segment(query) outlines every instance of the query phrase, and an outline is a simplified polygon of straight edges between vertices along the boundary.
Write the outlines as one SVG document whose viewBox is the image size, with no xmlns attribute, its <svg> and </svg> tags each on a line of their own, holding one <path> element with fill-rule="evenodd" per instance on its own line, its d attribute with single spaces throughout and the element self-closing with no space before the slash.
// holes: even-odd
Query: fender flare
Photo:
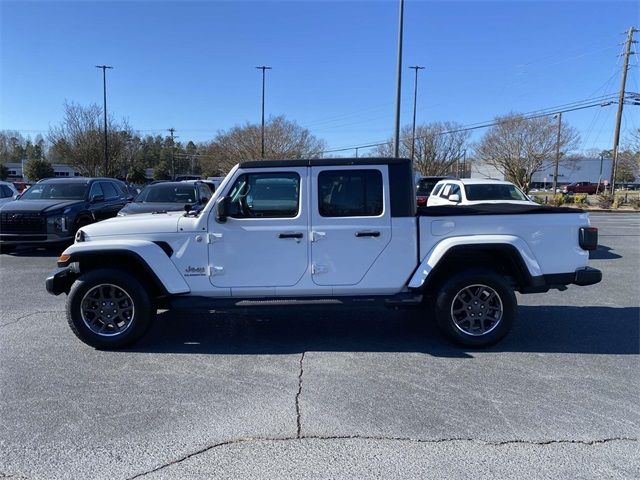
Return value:
<svg viewBox="0 0 640 480">
<path fill-rule="evenodd" d="M 471 236 L 462 236 L 446 238 L 435 245 L 425 256 L 409 281 L 408 285 L 409 289 L 421 289 L 431 273 L 450 252 L 459 247 L 472 247 L 488 249 L 508 249 L 511 254 L 515 253 L 526 269 L 526 273 L 529 278 L 543 278 L 542 270 L 535 256 L 526 242 L 520 237 L 509 235 L 475 235 Z"/>
<path fill-rule="evenodd" d="M 190 292 L 190 288 L 175 265 L 170 259 L 167 251 L 160 245 L 151 241 L 129 239 L 131 240 L 97 240 L 75 243 L 66 249 L 62 254 L 70 256 L 65 264 L 81 261 L 82 257 L 97 256 L 104 258 L 111 254 L 131 256 L 134 262 L 139 262 L 149 275 L 157 281 L 158 285 L 168 294 L 180 294 Z"/>
</svg>

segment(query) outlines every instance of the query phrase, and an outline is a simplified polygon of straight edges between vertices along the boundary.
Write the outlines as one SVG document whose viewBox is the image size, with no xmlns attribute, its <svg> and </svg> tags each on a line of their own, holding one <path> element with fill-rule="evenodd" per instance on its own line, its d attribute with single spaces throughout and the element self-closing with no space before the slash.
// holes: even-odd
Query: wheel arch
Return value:
<svg viewBox="0 0 640 480">
<path fill-rule="evenodd" d="M 60 267 L 69 266 L 75 273 L 76 277 L 83 273 L 100 268 L 116 268 L 126 271 L 141 281 L 145 285 L 150 286 L 151 293 L 157 297 L 162 297 L 174 294 L 187 293 L 191 290 L 170 258 L 173 252 L 166 242 L 157 242 L 136 240 L 126 243 L 122 242 L 96 241 L 75 243 L 64 252 L 68 257 Z"/>
<path fill-rule="evenodd" d="M 458 241 L 444 241 L 439 244 L 425 257 L 409 282 L 409 288 L 429 292 L 433 286 L 440 284 L 448 277 L 455 273 L 473 268 L 484 268 L 509 278 L 514 289 L 523 292 L 538 288 L 542 276 L 540 268 L 529 248 L 521 239 L 508 239 L 508 241 L 480 242 L 476 239 L 472 242 Z"/>
</svg>

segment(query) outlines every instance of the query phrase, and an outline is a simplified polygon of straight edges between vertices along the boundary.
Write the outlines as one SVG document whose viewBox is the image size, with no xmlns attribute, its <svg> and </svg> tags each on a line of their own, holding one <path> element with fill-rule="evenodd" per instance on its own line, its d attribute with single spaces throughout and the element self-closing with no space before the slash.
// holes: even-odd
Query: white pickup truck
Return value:
<svg viewBox="0 0 640 480">
<path fill-rule="evenodd" d="M 429 207 L 417 212 L 411 161 L 404 159 L 363 158 L 244 162 L 234 167 L 201 212 L 171 212 L 116 218 L 80 228 L 73 244 L 58 258 L 58 268 L 46 280 L 47 291 L 55 295 L 67 293 L 67 316 L 70 327 L 82 341 L 97 348 L 117 348 L 132 343 L 145 333 L 159 308 L 227 308 L 231 307 L 348 304 L 356 305 L 423 306 L 425 318 L 434 317 L 445 334 L 465 346 L 485 346 L 500 340 L 511 328 L 517 312 L 515 292 L 530 293 L 566 288 L 567 284 L 590 285 L 601 281 L 601 271 L 588 267 L 589 250 L 597 249 L 597 229 L 590 226 L 588 214 L 580 210 L 527 205 L 489 204 L 470 207 Z"/>
</svg>

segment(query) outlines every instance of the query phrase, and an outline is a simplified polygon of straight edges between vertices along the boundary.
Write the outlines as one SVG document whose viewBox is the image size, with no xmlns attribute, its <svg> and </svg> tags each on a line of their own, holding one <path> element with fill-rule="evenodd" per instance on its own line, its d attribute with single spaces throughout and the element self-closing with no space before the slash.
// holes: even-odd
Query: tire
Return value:
<svg viewBox="0 0 640 480">
<path fill-rule="evenodd" d="M 441 331 L 454 342 L 467 347 L 486 347 L 498 342 L 511 330 L 517 314 L 517 301 L 513 290 L 504 277 L 490 270 L 479 269 L 458 273 L 445 282 L 437 293 L 435 301 L 435 312 L 436 320 Z"/>
<path fill-rule="evenodd" d="M 66 308 L 67 320 L 72 331 L 83 342 L 98 349 L 117 349 L 130 345 L 140 339 L 149 328 L 155 316 L 155 308 L 148 292 L 138 279 L 125 271 L 114 269 L 97 269 L 81 275 L 74 283 L 67 297 Z"/>
</svg>

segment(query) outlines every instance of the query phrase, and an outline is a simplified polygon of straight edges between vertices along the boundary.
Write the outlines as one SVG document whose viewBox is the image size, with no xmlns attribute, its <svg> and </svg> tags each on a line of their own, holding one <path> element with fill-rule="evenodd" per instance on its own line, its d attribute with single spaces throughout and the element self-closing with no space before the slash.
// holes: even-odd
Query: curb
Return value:
<svg viewBox="0 0 640 480">
<path fill-rule="evenodd" d="M 640 210 L 634 210 L 636 209 L 631 210 L 611 209 L 582 209 L 586 212 L 591 213 L 631 213 L 640 214 Z"/>
</svg>

